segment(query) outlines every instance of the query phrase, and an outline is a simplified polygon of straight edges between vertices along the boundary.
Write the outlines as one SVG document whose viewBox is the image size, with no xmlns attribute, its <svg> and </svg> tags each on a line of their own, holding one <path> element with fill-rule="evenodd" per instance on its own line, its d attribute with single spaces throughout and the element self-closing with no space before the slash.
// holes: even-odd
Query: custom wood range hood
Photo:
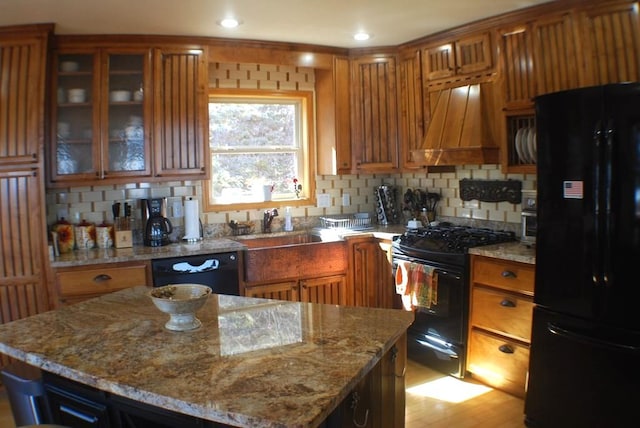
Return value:
<svg viewBox="0 0 640 428">
<path fill-rule="evenodd" d="M 499 163 L 499 150 L 496 142 L 495 131 L 496 117 L 494 117 L 493 95 L 494 87 L 492 82 L 484 82 L 446 88 L 429 92 L 429 106 L 431 119 L 421 149 L 411 150 L 411 157 L 412 161 L 428 165 L 450 165 Z"/>
</svg>

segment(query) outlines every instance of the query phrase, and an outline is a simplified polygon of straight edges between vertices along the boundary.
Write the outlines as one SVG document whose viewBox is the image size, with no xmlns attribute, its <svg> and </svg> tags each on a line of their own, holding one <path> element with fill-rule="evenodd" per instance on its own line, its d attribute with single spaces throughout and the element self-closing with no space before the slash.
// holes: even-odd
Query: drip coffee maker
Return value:
<svg viewBox="0 0 640 428">
<path fill-rule="evenodd" d="M 166 216 L 167 210 L 167 198 L 153 198 L 151 199 L 143 199 L 141 203 L 143 226 L 143 239 L 144 245 L 154 247 L 167 245 L 171 243 L 169 236 L 173 230 L 172 224 Z"/>
</svg>

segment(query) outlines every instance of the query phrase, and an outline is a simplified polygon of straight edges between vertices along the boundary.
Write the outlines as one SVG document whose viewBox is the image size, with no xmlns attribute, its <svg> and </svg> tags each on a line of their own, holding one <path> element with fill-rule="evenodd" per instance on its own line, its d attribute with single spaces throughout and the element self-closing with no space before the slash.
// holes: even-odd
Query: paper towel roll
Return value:
<svg viewBox="0 0 640 428">
<path fill-rule="evenodd" d="M 185 201 L 184 214 L 185 212 L 185 233 L 184 240 L 200 240 L 200 230 L 199 211 L 198 200 L 190 199 Z"/>
</svg>

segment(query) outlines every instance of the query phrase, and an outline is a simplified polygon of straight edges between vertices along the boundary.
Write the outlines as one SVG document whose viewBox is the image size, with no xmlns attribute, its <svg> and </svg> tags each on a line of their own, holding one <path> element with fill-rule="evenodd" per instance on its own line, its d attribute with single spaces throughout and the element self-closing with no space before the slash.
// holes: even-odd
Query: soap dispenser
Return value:
<svg viewBox="0 0 640 428">
<path fill-rule="evenodd" d="M 285 221 L 284 230 L 288 232 L 293 231 L 293 229 L 291 211 L 290 207 L 286 207 L 285 210 Z"/>
</svg>

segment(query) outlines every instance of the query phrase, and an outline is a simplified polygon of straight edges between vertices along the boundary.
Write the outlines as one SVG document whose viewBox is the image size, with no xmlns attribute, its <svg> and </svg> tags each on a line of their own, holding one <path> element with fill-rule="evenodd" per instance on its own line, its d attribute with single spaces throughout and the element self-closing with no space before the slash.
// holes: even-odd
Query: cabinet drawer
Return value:
<svg viewBox="0 0 640 428">
<path fill-rule="evenodd" d="M 103 294 L 135 286 L 144 285 L 148 285 L 147 276 L 147 267 L 145 264 L 119 267 L 112 267 L 106 266 L 100 268 L 58 272 L 56 274 L 56 280 L 59 287 L 59 291 L 62 296 L 67 296 Z"/>
<path fill-rule="evenodd" d="M 474 256 L 472 259 L 472 274 L 473 282 L 515 291 L 533 295 L 535 270 L 534 266 L 529 264 L 491 258 Z"/>
<path fill-rule="evenodd" d="M 478 287 L 473 287 L 472 294 L 471 325 L 484 328 L 509 335 L 526 342 L 530 342 L 531 334 L 532 312 L 534 304 L 532 298 L 505 293 L 490 289 Z"/>
<path fill-rule="evenodd" d="M 469 341 L 469 351 L 467 367 L 474 377 L 480 379 L 494 387 L 504 390 L 519 396 L 524 395 L 528 369 L 529 357 L 529 348 L 523 344 L 498 336 L 489 334 L 472 328 Z"/>
</svg>

